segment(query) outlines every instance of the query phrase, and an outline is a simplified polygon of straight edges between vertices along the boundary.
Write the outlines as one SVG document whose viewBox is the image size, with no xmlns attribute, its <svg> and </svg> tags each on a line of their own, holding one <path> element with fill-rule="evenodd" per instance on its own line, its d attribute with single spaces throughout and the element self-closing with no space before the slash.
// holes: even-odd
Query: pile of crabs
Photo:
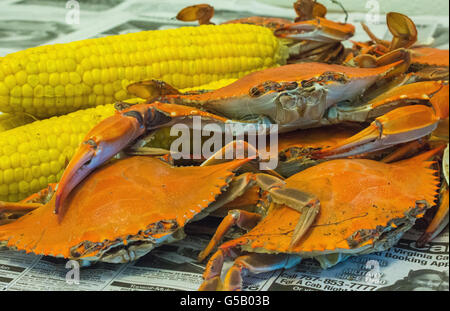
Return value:
<svg viewBox="0 0 450 311">
<path fill-rule="evenodd" d="M 280 19 L 255 17 L 233 22 L 259 23 L 274 30 L 275 35 L 292 42 L 290 64 L 253 73 L 218 90 L 181 93 L 162 81 L 143 81 L 129 86 L 130 92 L 145 98 L 146 102 L 133 105 L 118 102 L 116 115 L 103 121 L 91 130 L 68 165 L 58 185 L 53 185 L 19 203 L 0 202 L 0 243 L 14 249 L 83 261 L 120 263 L 135 260 L 163 244 L 183 239 L 185 226 L 211 215 L 225 215 L 208 245 L 199 255 L 200 262 L 209 258 L 204 274 L 203 290 L 240 290 L 246 273 L 257 273 L 292 267 L 305 258 L 314 258 L 326 269 L 350 257 L 386 250 L 392 246 L 420 219 L 428 225 L 418 244 L 429 243 L 448 223 L 448 114 L 449 110 L 448 51 L 416 45 L 417 29 L 408 17 L 398 13 L 387 13 L 387 25 L 394 38 L 389 42 L 380 40 L 364 25 L 371 41 L 353 43 L 353 48 L 344 48 L 341 42 L 353 36 L 353 25 L 326 20 L 326 8 L 312 0 L 299 0 L 295 5 L 298 16 L 295 22 Z M 251 125 L 278 125 L 278 149 L 275 155 L 278 165 L 272 169 L 262 169 L 260 164 L 266 161 L 249 141 L 237 139 L 242 133 L 233 132 L 232 139 L 225 147 L 216 149 L 209 159 L 192 154 L 190 158 L 176 159 L 167 147 L 155 144 L 173 125 L 182 124 L 192 129 L 195 117 L 219 130 L 230 124 L 238 124 L 243 131 Z M 177 18 L 208 23 L 214 10 L 208 5 L 197 5 L 182 10 Z M 225 236 L 234 225 L 245 230 L 239 237 L 223 242 Z M 242 151 L 245 156 L 224 159 L 223 155 L 230 146 L 233 151 Z M 222 268 L 225 260 L 235 260 L 232 266 L 222 278 Z"/>
</svg>

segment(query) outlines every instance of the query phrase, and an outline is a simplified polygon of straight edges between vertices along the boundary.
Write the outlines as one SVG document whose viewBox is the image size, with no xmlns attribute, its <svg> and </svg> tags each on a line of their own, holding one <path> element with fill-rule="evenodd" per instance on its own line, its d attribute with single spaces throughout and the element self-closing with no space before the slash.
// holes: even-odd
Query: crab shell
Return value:
<svg viewBox="0 0 450 311">
<path fill-rule="evenodd" d="M 341 125 L 332 126 L 309 129 L 299 130 L 293 132 L 285 133 L 279 136 L 278 141 L 279 159 L 276 171 L 284 177 L 288 177 L 318 163 L 318 159 L 312 157 L 314 151 L 336 146 L 361 131 L 362 127 L 358 125 L 347 126 Z"/>
<path fill-rule="evenodd" d="M 412 49 L 413 53 L 412 54 L 412 65 L 421 66 L 429 66 L 446 67 L 448 70 L 449 64 L 449 50 L 441 49 L 426 47 L 418 47 Z"/>
<path fill-rule="evenodd" d="M 206 215 L 208 209 L 214 209 L 216 199 L 228 186 L 234 175 L 233 171 L 249 160 L 247 159 L 234 161 L 207 167 L 173 167 L 158 159 L 147 157 L 130 157 L 101 167 L 95 171 L 74 190 L 64 203 L 70 206 L 62 219 L 53 213 L 55 197 L 47 203 L 13 222 L 0 227 L 0 243 L 16 249 L 38 254 L 92 261 L 99 261 L 118 263 L 132 261 L 142 256 L 159 245 L 184 238 L 183 226 L 188 222 Z M 195 184 L 195 192 L 190 190 Z"/>
<path fill-rule="evenodd" d="M 416 219 L 422 216 L 426 210 L 432 206 L 438 189 L 438 179 L 435 175 L 436 171 L 429 168 L 433 162 L 425 161 L 431 156 L 430 152 L 391 165 L 375 161 L 362 159 L 336 160 L 325 162 L 294 175 L 285 180 L 287 187 L 301 190 L 316 196 L 320 202 L 320 211 L 310 229 L 297 244 L 291 247 L 292 234 L 301 213 L 282 205 L 273 205 L 264 219 L 247 233 L 240 237 L 222 244 L 219 249 L 225 250 L 236 247 L 253 253 L 288 254 L 298 255 L 303 258 L 313 257 L 320 261 L 323 268 L 328 268 L 348 256 L 385 250 L 395 244 L 404 232 L 413 226 Z"/>
</svg>

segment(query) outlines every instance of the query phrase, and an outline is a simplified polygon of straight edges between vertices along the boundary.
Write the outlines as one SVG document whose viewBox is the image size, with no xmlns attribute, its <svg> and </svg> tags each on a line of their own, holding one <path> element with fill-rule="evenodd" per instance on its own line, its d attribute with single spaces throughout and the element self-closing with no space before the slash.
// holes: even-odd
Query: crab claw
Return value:
<svg viewBox="0 0 450 311">
<path fill-rule="evenodd" d="M 416 27 L 413 21 L 408 17 L 400 13 L 394 12 L 389 12 L 386 16 L 386 20 L 389 30 L 392 34 L 393 38 L 389 47 L 391 51 L 400 48 L 407 48 L 413 45 L 417 40 L 417 35 L 418 35 Z"/>
<path fill-rule="evenodd" d="M 59 214 L 64 202 L 64 201 L 72 190 L 78 184 L 93 170 L 111 158 L 133 141 L 145 132 L 145 123 L 149 116 L 150 109 L 144 103 L 118 113 L 113 116 L 102 121 L 89 132 L 86 136 L 65 170 L 59 183 L 55 196 L 55 208 L 54 213 Z"/>
<path fill-rule="evenodd" d="M 394 12 L 389 12 L 386 16 L 386 22 L 389 30 L 393 36 L 391 42 L 377 38 L 367 26 L 363 23 L 361 23 L 363 30 L 367 33 L 371 40 L 382 47 L 382 49 L 387 49 L 387 51 L 392 51 L 399 48 L 407 48 L 413 45 L 417 40 L 417 29 L 413 21 L 408 17 L 400 13 Z"/>
<path fill-rule="evenodd" d="M 309 20 L 315 17 L 325 17 L 325 16 L 327 12 L 327 8 L 323 5 L 315 1 L 307 0 L 297 0 L 293 5 L 295 10 L 297 14 L 297 19 L 296 17 L 295 22 L 297 22 Z"/>
<path fill-rule="evenodd" d="M 328 43 L 347 40 L 354 35 L 355 29 L 354 25 L 348 24 L 338 23 L 319 17 L 314 19 L 291 24 L 280 27 L 273 32 L 278 37 L 291 39 L 300 41 L 303 40 L 308 40 Z"/>
<path fill-rule="evenodd" d="M 323 149 L 314 153 L 315 157 L 328 159 L 351 156 L 363 153 L 372 152 L 388 148 L 397 144 L 403 143 L 418 139 L 429 134 L 435 130 L 440 120 L 432 108 L 422 105 L 417 105 L 413 106 L 408 106 L 397 108 L 380 117 L 377 118 L 365 129 L 353 136 L 332 147 Z"/>
</svg>

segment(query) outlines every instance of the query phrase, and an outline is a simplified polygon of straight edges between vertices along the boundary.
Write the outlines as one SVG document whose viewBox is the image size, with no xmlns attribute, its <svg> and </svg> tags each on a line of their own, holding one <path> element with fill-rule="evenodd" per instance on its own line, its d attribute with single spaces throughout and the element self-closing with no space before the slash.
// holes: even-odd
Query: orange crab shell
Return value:
<svg viewBox="0 0 450 311">
<path fill-rule="evenodd" d="M 268 17 L 254 16 L 250 16 L 252 17 L 247 17 L 233 20 L 227 21 L 221 24 L 234 24 L 238 23 L 247 24 L 259 25 L 265 27 L 266 27 L 274 31 L 275 30 L 279 27 L 292 23 L 290 20 L 282 18 Z"/>
<path fill-rule="evenodd" d="M 306 63 L 292 64 L 273 68 L 269 68 L 258 72 L 252 73 L 242 78 L 231 84 L 219 89 L 201 94 L 185 96 L 174 95 L 173 97 L 179 97 L 200 102 L 217 99 L 226 99 L 248 95 L 251 89 L 256 86 L 268 81 L 287 82 L 308 80 L 319 77 L 324 74 L 329 73 L 338 73 L 344 75 L 350 80 L 360 80 L 373 77 L 383 77 L 388 76 L 391 72 L 395 71 L 396 67 L 401 61 L 375 68 L 356 68 L 338 65 L 333 65 L 321 63 Z"/>
<path fill-rule="evenodd" d="M 120 244 L 126 245 L 135 242 L 148 242 L 156 246 L 167 239 L 213 202 L 218 195 L 222 193 L 234 175 L 233 171 L 250 159 L 238 160 L 208 167 L 173 167 L 158 159 L 146 157 L 130 157 L 102 167 L 94 172 L 73 191 L 66 202 L 70 206 L 61 222 L 53 212 L 55 197 L 48 203 L 11 223 L 0 227 L 0 241 L 7 241 L 7 246 L 39 254 L 91 260 L 101 259 L 103 253 Z M 196 191 L 190 191 L 194 184 Z"/>
<path fill-rule="evenodd" d="M 278 151 L 288 151 L 289 149 L 298 147 L 303 148 L 322 148 L 336 145 L 354 135 L 362 129 L 362 127 L 358 125 L 352 126 L 346 126 L 339 125 L 335 126 L 316 128 L 295 131 L 282 134 L 278 140 Z"/>
<path fill-rule="evenodd" d="M 321 204 L 319 213 L 309 230 L 299 242 L 291 248 L 292 235 L 301 213 L 282 205 L 275 205 L 259 224 L 241 237 L 222 244 L 221 249 L 238 246 L 245 251 L 268 253 L 294 253 L 304 257 L 310 257 L 333 253 L 354 253 L 366 250 L 381 238 L 383 233 L 406 223 L 412 226 L 411 220 L 421 216 L 432 205 L 438 190 L 438 178 L 434 175 L 436 171 L 428 168 L 433 162 L 424 160 L 430 157 L 427 153 L 415 158 L 389 165 L 371 160 L 336 160 L 323 163 L 296 174 L 285 180 L 287 187 L 298 189 L 317 196 Z"/>
</svg>

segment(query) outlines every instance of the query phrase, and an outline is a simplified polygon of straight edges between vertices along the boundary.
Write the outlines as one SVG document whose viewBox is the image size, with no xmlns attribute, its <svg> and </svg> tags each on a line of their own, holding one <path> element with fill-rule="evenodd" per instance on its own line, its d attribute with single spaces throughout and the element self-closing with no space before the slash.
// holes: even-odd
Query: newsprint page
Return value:
<svg viewBox="0 0 450 311">
<path fill-rule="evenodd" d="M 0 289 L 8 291 L 34 290 L 39 291 L 90 290 L 101 291 L 195 291 L 200 286 L 205 264 L 197 262 L 196 257 L 212 236 L 193 234 L 180 242 L 161 246 L 135 262 L 124 264 L 97 263 L 87 267 L 79 267 L 77 262 L 45 256 L 39 256 L 0 248 Z M 422 228 L 416 228 L 406 233 L 396 246 L 387 251 L 352 257 L 328 270 L 323 270 L 315 260 L 307 259 L 292 269 L 259 274 L 250 274 L 245 277 L 244 290 L 249 291 L 422 291 L 449 291 L 449 233 L 448 228 L 425 247 L 418 247 L 414 241 L 420 236 Z M 84 39 L 149 30 L 174 28 L 187 25 L 175 19 L 177 12 L 187 5 L 185 1 L 136 1 L 114 0 L 82 1 L 48 0 L 1 0 L 0 5 L 0 57 L 12 52 L 39 45 L 67 42 Z M 266 2 L 246 1 L 236 5 L 237 1 L 207 1 L 216 8 L 213 22 L 218 23 L 231 19 L 255 15 L 294 18 L 295 14 L 292 9 L 273 6 Z M 419 42 L 437 47 L 448 49 L 448 18 L 418 16 L 413 18 L 420 30 Z M 351 13 L 347 20 L 357 27 L 355 40 L 367 40 L 363 31 L 359 28 L 360 22 L 367 18 L 366 13 Z M 389 38 L 384 17 L 380 16 L 371 28 L 378 37 Z M 345 15 L 337 11 L 328 15 L 332 20 L 344 20 Z"/>
</svg>

